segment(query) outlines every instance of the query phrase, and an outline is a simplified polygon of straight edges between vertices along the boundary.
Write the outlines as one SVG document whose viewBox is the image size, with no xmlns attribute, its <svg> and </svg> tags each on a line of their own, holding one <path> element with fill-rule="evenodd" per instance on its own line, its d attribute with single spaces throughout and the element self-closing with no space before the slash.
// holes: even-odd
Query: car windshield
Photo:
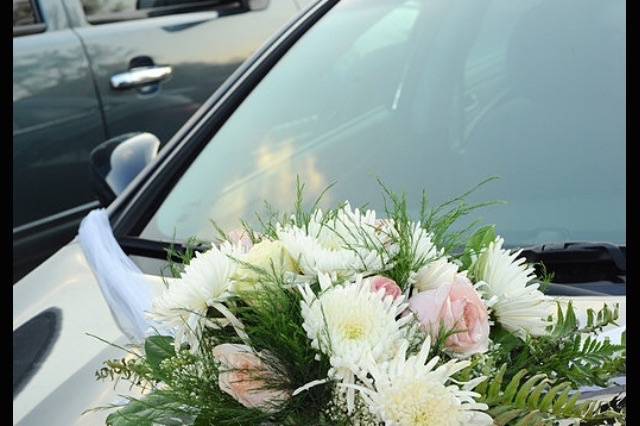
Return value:
<svg viewBox="0 0 640 426">
<path fill-rule="evenodd" d="M 254 212 L 262 209 L 266 199 L 276 208 L 290 209 L 294 203 L 296 176 L 304 182 L 310 200 L 333 181 L 337 182 L 321 203 L 328 207 L 346 199 L 353 205 L 384 206 L 378 179 L 417 202 L 425 188 L 433 205 L 448 200 L 492 175 L 501 177 L 472 194 L 469 201 L 506 200 L 509 204 L 492 206 L 479 211 L 483 222 L 496 224 L 500 234 L 514 245 L 580 240 L 625 242 L 625 65 L 626 2 L 593 0 L 477 0 L 470 2 L 443 0 L 351 0 L 338 3 L 283 56 L 210 141 L 170 192 L 141 235 L 147 239 L 184 240 L 192 236 L 212 240 L 216 235 L 211 219 L 224 229 L 238 228 L 240 217 L 254 224 Z"/>
</svg>

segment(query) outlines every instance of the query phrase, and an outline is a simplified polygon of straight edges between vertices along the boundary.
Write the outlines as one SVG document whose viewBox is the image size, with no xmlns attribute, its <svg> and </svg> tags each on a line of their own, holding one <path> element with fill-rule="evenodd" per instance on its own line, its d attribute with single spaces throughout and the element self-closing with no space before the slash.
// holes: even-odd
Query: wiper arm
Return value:
<svg viewBox="0 0 640 426">
<path fill-rule="evenodd" d="M 523 257 L 530 263 L 542 263 L 547 271 L 554 274 L 553 283 L 574 283 L 600 281 L 623 282 L 626 275 L 626 245 L 619 246 L 608 243 L 570 242 L 569 243 L 549 244 L 523 248 L 519 257 Z M 136 237 L 120 237 L 118 240 L 124 251 L 128 254 L 166 260 L 170 251 L 174 253 L 171 260 L 180 261 L 179 255 L 185 253 L 188 248 L 185 244 L 178 242 L 154 241 Z M 195 251 L 205 251 L 211 247 L 208 243 L 188 247 Z"/>
<path fill-rule="evenodd" d="M 554 273 L 554 282 L 561 283 L 570 283 L 603 280 L 618 282 L 624 281 L 621 277 L 626 277 L 626 246 L 607 243 L 579 242 L 569 242 L 565 243 L 547 244 L 522 249 L 520 256 L 525 258 L 529 262 L 541 262 L 547 270 Z"/>
<path fill-rule="evenodd" d="M 177 262 L 181 261 L 180 256 L 190 249 L 196 252 L 202 252 L 209 249 L 210 245 L 205 243 L 188 246 L 180 242 L 171 242 L 150 240 L 136 237 L 119 237 L 118 242 L 126 254 L 158 259 L 167 260 L 170 252 L 172 253 L 171 259 Z"/>
</svg>

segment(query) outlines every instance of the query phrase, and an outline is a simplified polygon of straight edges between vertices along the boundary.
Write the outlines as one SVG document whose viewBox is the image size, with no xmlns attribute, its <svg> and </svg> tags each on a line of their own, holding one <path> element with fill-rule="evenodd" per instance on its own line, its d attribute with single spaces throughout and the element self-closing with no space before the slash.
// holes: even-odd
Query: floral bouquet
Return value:
<svg viewBox="0 0 640 426">
<path fill-rule="evenodd" d="M 173 276 L 147 316 L 157 329 L 123 359 L 107 361 L 97 375 L 102 378 L 122 377 L 141 389 L 143 397 L 127 397 L 127 404 L 107 416 L 108 425 L 186 424 L 201 425 L 542 425 L 567 419 L 576 424 L 601 424 L 625 421 L 624 406 L 580 400 L 580 386 L 607 386 L 611 378 L 625 374 L 626 345 L 600 338 L 599 333 L 618 318 L 617 306 L 589 312 L 581 325 L 571 304 L 560 305 L 540 290 L 550 279 L 538 265 L 528 265 L 517 253 L 505 249 L 493 226 L 452 231 L 452 223 L 481 205 L 468 205 L 462 196 L 433 209 L 424 196 L 417 221 L 410 219 L 407 199 L 384 189 L 385 217 L 343 203 L 333 210 L 303 209 L 301 185 L 294 213 L 260 216 L 260 232 L 243 223 L 243 229 L 221 234 L 223 239 L 203 250 L 170 253 Z"/>
</svg>

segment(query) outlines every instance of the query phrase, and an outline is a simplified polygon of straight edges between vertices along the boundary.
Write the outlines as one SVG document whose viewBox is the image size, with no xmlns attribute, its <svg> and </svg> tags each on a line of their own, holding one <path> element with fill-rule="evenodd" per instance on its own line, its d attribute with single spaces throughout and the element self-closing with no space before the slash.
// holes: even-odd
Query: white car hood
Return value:
<svg viewBox="0 0 640 426">
<path fill-rule="evenodd" d="M 125 346 L 127 340 L 116 324 L 112 316 L 79 244 L 74 240 L 13 286 L 13 331 L 46 309 L 57 308 L 61 313 L 58 335 L 51 349 L 28 382 L 13 400 L 13 412 L 14 424 L 27 425 L 102 425 L 108 412 L 100 411 L 82 415 L 83 410 L 113 403 L 123 399 L 117 394 L 130 394 L 128 383 L 121 382 L 115 390 L 112 381 L 96 381 L 95 374 L 105 360 L 124 357 L 124 352 L 86 334 L 90 333 L 110 342 Z M 150 276 L 151 280 L 161 285 L 159 278 Z"/>
<path fill-rule="evenodd" d="M 51 308 L 58 308 L 61 312 L 59 333 L 51 349 L 33 375 L 13 401 L 13 424 L 59 426 L 103 424 L 107 413 L 103 410 L 82 415 L 83 410 L 122 401 L 122 395 L 130 394 L 128 383 L 122 381 L 115 389 L 112 381 L 96 381 L 94 373 L 101 367 L 104 360 L 124 357 L 124 352 L 85 334 L 90 333 L 110 342 L 122 345 L 127 343 L 126 338 L 117 326 L 103 297 L 100 289 L 78 243 L 74 240 L 13 286 L 13 331 L 40 313 Z M 626 296 L 592 297 L 558 298 L 564 301 L 573 300 L 578 316 L 585 319 L 587 308 L 600 309 L 604 303 L 611 305 L 620 303 L 620 325 L 626 325 Z M 149 276 L 149 280 L 157 284 L 157 290 L 162 284 L 158 277 Z"/>
</svg>

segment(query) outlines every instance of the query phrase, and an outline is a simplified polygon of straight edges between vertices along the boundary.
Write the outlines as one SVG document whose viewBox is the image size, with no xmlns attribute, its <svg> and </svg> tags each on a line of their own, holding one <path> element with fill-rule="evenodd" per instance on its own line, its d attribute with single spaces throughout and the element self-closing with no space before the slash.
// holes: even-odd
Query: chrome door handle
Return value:
<svg viewBox="0 0 640 426">
<path fill-rule="evenodd" d="M 113 75 L 110 80 L 112 89 L 123 90 L 159 82 L 171 76 L 172 72 L 172 68 L 169 66 L 150 66 L 148 67 L 138 67 L 130 69 L 129 71 Z"/>
</svg>

